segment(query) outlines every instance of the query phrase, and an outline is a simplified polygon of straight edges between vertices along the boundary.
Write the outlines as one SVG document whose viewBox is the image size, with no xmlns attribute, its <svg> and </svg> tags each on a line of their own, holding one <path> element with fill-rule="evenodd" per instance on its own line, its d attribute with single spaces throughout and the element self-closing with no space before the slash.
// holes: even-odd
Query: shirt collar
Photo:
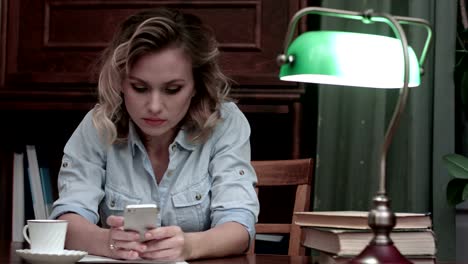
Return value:
<svg viewBox="0 0 468 264">
<path fill-rule="evenodd" d="M 189 140 L 189 136 L 187 132 L 183 128 L 181 129 L 180 129 L 174 141 L 177 144 L 183 148 L 187 150 L 193 151 L 195 149 L 196 145 L 196 144 Z"/>
<path fill-rule="evenodd" d="M 132 155 L 135 156 L 136 150 L 136 149 L 140 149 L 140 150 L 143 154 L 145 151 L 144 145 L 143 144 L 136 130 L 135 126 L 132 121 L 129 121 L 129 126 L 128 143 L 130 146 L 132 151 Z"/>
<path fill-rule="evenodd" d="M 146 151 L 144 146 L 133 122 L 131 120 L 129 123 L 129 127 L 128 142 L 130 145 L 133 157 L 135 154 L 137 149 L 144 153 Z M 189 136 L 187 132 L 183 129 L 180 129 L 174 141 L 171 145 L 175 144 L 187 150 L 192 151 L 196 148 L 196 144 L 189 140 Z"/>
</svg>

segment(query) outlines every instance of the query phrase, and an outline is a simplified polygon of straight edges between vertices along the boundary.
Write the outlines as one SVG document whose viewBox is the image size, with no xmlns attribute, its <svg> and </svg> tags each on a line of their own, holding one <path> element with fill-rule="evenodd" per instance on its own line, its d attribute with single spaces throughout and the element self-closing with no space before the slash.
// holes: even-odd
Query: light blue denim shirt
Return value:
<svg viewBox="0 0 468 264">
<path fill-rule="evenodd" d="M 100 219 L 102 226 L 107 227 L 105 221 L 109 215 L 122 215 L 126 205 L 131 204 L 156 203 L 160 208 L 159 224 L 163 226 L 176 225 L 181 227 L 184 232 L 202 231 L 223 223 L 232 221 L 237 222 L 246 227 L 252 240 L 255 233 L 255 226 L 259 211 L 259 204 L 255 189 L 257 178 L 254 170 L 250 163 L 250 127 L 246 118 L 233 102 L 222 104 L 221 115 L 223 120 L 217 124 L 211 137 L 204 143 L 195 144 L 189 141 L 186 133 L 182 130 L 178 133 L 174 141 L 169 147 L 169 162 L 168 167 L 161 181 L 157 183 L 147 152 L 132 122 L 127 142 L 108 146 L 102 140 L 92 122 L 92 110 L 87 114 L 66 144 L 58 179 L 59 199 L 54 203 L 51 218 L 56 218 L 62 214 L 69 212 L 77 213 L 96 225 Z"/>
</svg>

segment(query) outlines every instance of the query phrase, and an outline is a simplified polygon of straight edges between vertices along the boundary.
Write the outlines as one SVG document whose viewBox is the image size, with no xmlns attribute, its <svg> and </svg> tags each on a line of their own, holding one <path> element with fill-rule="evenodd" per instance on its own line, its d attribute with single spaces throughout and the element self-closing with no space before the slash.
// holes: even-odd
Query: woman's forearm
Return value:
<svg viewBox="0 0 468 264">
<path fill-rule="evenodd" d="M 67 233 L 65 247 L 69 249 L 87 251 L 89 254 L 105 256 L 110 256 L 109 241 L 109 230 L 107 229 L 101 228 L 96 225 L 91 223 L 81 216 L 77 214 L 72 213 L 68 213 L 59 217 L 59 219 L 66 220 L 68 221 Z"/>
<path fill-rule="evenodd" d="M 228 255 L 242 254 L 246 251 L 249 243 L 249 235 L 245 227 L 238 223 L 232 222 L 228 222 L 215 227 L 206 231 L 190 233 L 185 233 L 189 254 L 188 259 L 192 259 L 216 257 L 220 257 Z M 105 256 L 111 256 L 111 252 L 109 248 L 109 230 L 101 228 L 96 225 L 91 223 L 84 218 L 76 214 L 70 213 L 59 216 L 59 219 L 68 220 L 68 225 L 66 243 L 66 248 L 70 249 L 86 251 L 90 254 Z"/>
<path fill-rule="evenodd" d="M 228 222 L 202 232 L 190 233 L 186 233 L 186 237 L 190 251 L 190 255 L 188 259 L 192 259 L 216 257 L 220 257 L 228 255 L 242 254 L 246 251 L 249 244 L 249 235 L 245 227 L 238 223 L 234 222 Z"/>
</svg>

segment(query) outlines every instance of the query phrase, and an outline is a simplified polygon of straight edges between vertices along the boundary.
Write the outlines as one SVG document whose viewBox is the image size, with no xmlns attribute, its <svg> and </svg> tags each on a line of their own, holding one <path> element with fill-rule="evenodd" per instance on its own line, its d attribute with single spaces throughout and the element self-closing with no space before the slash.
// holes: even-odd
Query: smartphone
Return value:
<svg viewBox="0 0 468 264">
<path fill-rule="evenodd" d="M 141 241 L 145 240 L 144 234 L 147 230 L 152 229 L 158 227 L 157 221 L 158 219 L 159 209 L 156 204 L 139 204 L 135 205 L 127 205 L 124 212 L 124 230 L 130 230 L 139 232 Z"/>
</svg>

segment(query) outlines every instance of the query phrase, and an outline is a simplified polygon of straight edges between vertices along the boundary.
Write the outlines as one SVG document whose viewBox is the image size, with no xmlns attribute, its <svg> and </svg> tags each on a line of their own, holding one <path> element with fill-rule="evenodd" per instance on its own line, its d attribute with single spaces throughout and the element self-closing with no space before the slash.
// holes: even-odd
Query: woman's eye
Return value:
<svg viewBox="0 0 468 264">
<path fill-rule="evenodd" d="M 141 92 L 141 93 L 146 91 L 148 89 L 143 85 L 133 84 L 132 82 L 131 86 L 135 91 L 140 92 Z"/>
<path fill-rule="evenodd" d="M 168 94 L 174 94 L 178 92 L 182 87 L 178 85 L 172 85 L 174 86 L 169 86 L 165 89 Z"/>
</svg>

